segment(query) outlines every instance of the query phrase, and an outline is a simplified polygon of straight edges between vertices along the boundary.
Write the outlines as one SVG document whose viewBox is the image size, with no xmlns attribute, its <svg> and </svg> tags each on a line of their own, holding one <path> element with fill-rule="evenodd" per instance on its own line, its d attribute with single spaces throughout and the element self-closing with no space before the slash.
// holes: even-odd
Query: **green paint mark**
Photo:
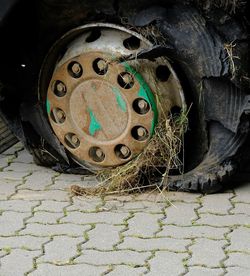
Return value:
<svg viewBox="0 0 250 276">
<path fill-rule="evenodd" d="M 138 97 L 140 97 L 144 99 L 148 102 L 150 103 L 152 110 L 154 114 L 154 119 L 153 119 L 150 131 L 151 135 L 153 134 L 155 126 L 156 126 L 158 119 L 158 112 L 157 107 L 153 93 L 150 88 L 145 81 L 141 75 L 125 62 L 122 64 L 125 66 L 125 70 L 133 75 L 140 85 L 140 88 L 138 93 Z"/>
<path fill-rule="evenodd" d="M 116 96 L 116 100 L 118 105 L 124 113 L 125 112 L 127 111 L 126 103 L 123 98 L 119 89 L 115 87 L 112 87 L 112 90 Z"/>
<path fill-rule="evenodd" d="M 48 114 L 50 114 L 51 108 L 50 102 L 47 98 L 46 103 L 46 109 Z"/>
<path fill-rule="evenodd" d="M 95 132 L 101 129 L 101 125 L 100 124 L 97 120 L 93 112 L 89 107 L 88 110 L 88 111 L 90 115 L 90 119 L 89 132 L 91 136 L 94 136 Z"/>
</svg>

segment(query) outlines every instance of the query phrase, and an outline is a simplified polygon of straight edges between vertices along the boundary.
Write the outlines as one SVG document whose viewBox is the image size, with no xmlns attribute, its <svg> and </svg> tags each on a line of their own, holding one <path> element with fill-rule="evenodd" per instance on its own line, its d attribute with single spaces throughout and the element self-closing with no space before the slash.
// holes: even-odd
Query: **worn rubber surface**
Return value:
<svg viewBox="0 0 250 276">
<path fill-rule="evenodd" d="M 4 122 L 0 116 L 0 153 L 1 153 L 12 146 L 13 145 L 18 142 L 18 140 L 13 134 L 8 127 Z"/>
</svg>

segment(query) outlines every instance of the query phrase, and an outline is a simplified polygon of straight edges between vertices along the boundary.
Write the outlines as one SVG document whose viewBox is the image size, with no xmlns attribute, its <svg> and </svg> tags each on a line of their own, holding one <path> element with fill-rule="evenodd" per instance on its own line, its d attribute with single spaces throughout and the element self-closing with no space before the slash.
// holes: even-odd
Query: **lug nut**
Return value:
<svg viewBox="0 0 250 276">
<path fill-rule="evenodd" d="M 144 127 L 140 127 L 137 129 L 137 133 L 138 137 L 142 138 L 146 136 L 147 134 L 147 132 L 145 128 Z"/>
<path fill-rule="evenodd" d="M 65 85 L 61 82 L 59 82 L 56 86 L 57 91 L 60 92 L 65 92 L 66 90 L 66 89 Z"/>
<path fill-rule="evenodd" d="M 97 63 L 97 66 L 100 71 L 104 71 L 106 69 L 107 65 L 106 61 L 102 59 L 99 59 Z"/>
<path fill-rule="evenodd" d="M 75 145 L 77 145 L 79 142 L 79 140 L 77 136 L 75 135 L 74 134 L 71 138 L 71 142 Z"/>
<path fill-rule="evenodd" d="M 144 100 L 142 99 L 138 101 L 138 107 L 141 109 L 139 110 L 143 110 L 147 109 L 148 105 L 148 103 Z"/>
<path fill-rule="evenodd" d="M 73 64 L 71 69 L 74 74 L 78 75 L 81 71 L 81 67 L 79 63 L 75 63 Z"/>
<path fill-rule="evenodd" d="M 103 151 L 99 148 L 97 149 L 96 150 L 96 156 L 101 159 L 102 157 L 103 159 L 104 155 Z"/>
<path fill-rule="evenodd" d="M 61 110 L 57 110 L 57 113 L 56 114 L 58 119 L 60 120 L 65 118 L 65 115 L 63 111 Z"/>
<path fill-rule="evenodd" d="M 130 75 L 132 74 L 126 73 L 122 75 L 122 78 L 125 84 L 127 85 L 133 83 L 133 77 Z"/>
<path fill-rule="evenodd" d="M 130 149 L 126 146 L 123 145 L 120 149 L 120 151 L 124 158 L 127 158 L 130 154 Z"/>
</svg>

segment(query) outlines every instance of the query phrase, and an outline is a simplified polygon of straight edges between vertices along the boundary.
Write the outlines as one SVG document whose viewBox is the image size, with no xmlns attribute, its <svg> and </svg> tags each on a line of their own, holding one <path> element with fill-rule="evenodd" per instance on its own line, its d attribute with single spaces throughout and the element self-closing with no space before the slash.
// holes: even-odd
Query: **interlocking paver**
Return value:
<svg viewBox="0 0 250 276">
<path fill-rule="evenodd" d="M 56 190 L 50 191 L 41 191 L 23 190 L 19 190 L 16 194 L 12 196 L 12 199 L 16 199 L 33 200 L 46 200 L 48 199 L 62 201 L 68 201 L 68 193 L 65 191 L 60 191 Z"/>
<path fill-rule="evenodd" d="M 232 205 L 229 199 L 235 194 L 232 193 L 223 193 L 219 194 L 216 194 L 208 195 L 202 198 L 202 208 L 199 209 L 199 213 L 212 213 L 223 214 L 227 214 L 229 209 L 232 208 Z"/>
<path fill-rule="evenodd" d="M 220 241 L 212 240 L 201 238 L 195 240 L 195 244 L 189 247 L 189 249 L 192 253 L 192 258 L 188 260 L 188 264 L 191 265 L 202 265 L 210 267 L 219 267 L 221 262 L 226 256 L 222 248 L 226 245 L 226 241 Z"/>
<path fill-rule="evenodd" d="M 43 262 L 50 262 L 54 264 L 62 264 L 69 263 L 71 258 L 73 258 L 77 253 L 77 245 L 82 242 L 84 242 L 84 238 L 61 237 L 60 237 L 54 237 L 52 241 L 46 244 L 44 248 L 44 255 L 40 257 L 37 261 L 38 263 Z"/>
<path fill-rule="evenodd" d="M 7 167 L 2 171 L 6 172 L 11 171 L 22 173 L 32 172 L 37 171 L 44 171 L 42 172 L 50 171 L 50 169 L 40 166 L 38 166 L 34 164 L 17 163 L 13 162 Z"/>
<path fill-rule="evenodd" d="M 245 268 L 235 267 L 228 267 L 227 270 L 227 272 L 226 276 L 233 276 L 237 275 L 242 276 L 249 276 L 250 274 L 250 270 Z"/>
<path fill-rule="evenodd" d="M 144 265 L 146 260 L 150 257 L 151 253 L 149 252 L 145 252 L 141 253 L 129 250 L 102 251 L 92 250 L 83 250 L 81 256 L 76 259 L 75 258 L 75 262 L 80 263 L 86 263 L 96 265 L 108 265 L 112 264 L 114 265 L 123 264 L 135 266 Z"/>
<path fill-rule="evenodd" d="M 249 216 L 250 216 L 250 204 L 240 203 L 235 203 L 235 208 L 231 210 L 231 213 L 236 214 L 245 214 Z"/>
<path fill-rule="evenodd" d="M 76 211 L 91 212 L 95 212 L 98 207 L 98 206 L 102 205 L 102 201 L 100 197 L 90 197 L 92 198 L 86 197 L 75 197 L 74 196 L 72 205 L 66 208 L 67 211 Z"/>
<path fill-rule="evenodd" d="M 162 222 L 167 224 L 186 225 L 191 225 L 193 220 L 197 219 L 197 216 L 195 212 L 195 208 L 197 208 L 200 206 L 197 204 L 185 203 L 179 202 L 177 202 L 172 205 L 166 209 L 166 212 L 167 216 Z"/>
<path fill-rule="evenodd" d="M 18 236 L 4 237 L 0 237 L 0 248 L 20 248 L 20 249 L 24 248 L 32 250 L 39 250 L 43 247 L 41 246 L 48 241 L 49 241 L 49 238 L 47 236 L 46 238 L 42 237 L 36 237 L 30 236 L 26 235 L 28 236 Z"/>
<path fill-rule="evenodd" d="M 154 258 L 149 261 L 150 269 L 150 273 L 149 271 L 148 275 L 156 275 L 154 276 L 163 275 L 179 275 L 185 272 L 185 268 L 183 264 L 183 260 L 188 257 L 188 254 L 181 253 L 163 252 L 156 252 Z"/>
<path fill-rule="evenodd" d="M 34 208 L 34 211 L 41 211 L 54 212 L 59 213 L 63 211 L 65 207 L 69 206 L 69 202 L 63 202 L 51 200 L 43 200 L 41 204 L 41 205 L 37 206 L 39 207 Z"/>
<path fill-rule="evenodd" d="M 157 234 L 157 236 L 164 236 L 178 238 L 199 238 L 203 237 L 215 239 L 224 239 L 224 234 L 225 234 L 229 231 L 228 228 L 217 228 L 209 226 L 198 226 L 200 225 L 195 226 L 191 226 L 185 227 L 170 225 L 164 225 L 162 231 Z"/>
<path fill-rule="evenodd" d="M 250 203 L 250 194 L 249 183 L 244 183 L 242 184 L 237 187 L 236 187 L 235 191 L 236 193 L 236 197 L 231 201 L 235 202 L 239 202 Z"/>
<path fill-rule="evenodd" d="M 193 267 L 189 267 L 188 270 L 189 270 L 187 274 L 184 275 L 189 276 L 220 276 L 224 274 L 224 273 L 223 269 L 219 268 L 211 269 L 212 268 L 207 268 L 199 266 L 195 266 Z"/>
<path fill-rule="evenodd" d="M 63 212 L 61 213 L 53 213 L 40 211 L 36 211 L 33 216 L 26 221 L 28 223 L 32 223 L 37 222 L 35 223 L 50 224 L 56 224 L 59 219 L 64 216 Z"/>
<path fill-rule="evenodd" d="M 238 253 L 230 253 L 228 254 L 229 258 L 225 261 L 225 264 L 227 267 L 232 266 L 240 267 L 250 269 L 250 254 Z"/>
<path fill-rule="evenodd" d="M 25 184 L 22 185 L 18 188 L 21 189 L 28 189 L 37 191 L 42 190 L 44 190 L 47 186 L 52 184 L 52 177 L 56 176 L 55 175 L 55 172 L 51 171 L 52 172 L 42 172 L 36 171 L 38 172 L 33 172 L 32 175 L 31 175 L 27 177 L 26 178 Z"/>
<path fill-rule="evenodd" d="M 143 251 L 162 250 L 179 251 L 181 252 L 186 251 L 186 246 L 191 242 L 188 240 L 184 240 L 168 238 L 154 238 L 146 239 L 130 237 L 124 237 L 124 242 L 119 245 L 118 246 L 119 249 L 131 249 L 139 251 Z"/>
<path fill-rule="evenodd" d="M 161 219 L 163 215 L 143 213 L 136 213 L 132 218 L 128 220 L 128 230 L 123 234 L 126 235 L 137 236 L 148 237 L 152 237 L 159 229 L 158 221 Z"/>
<path fill-rule="evenodd" d="M 38 264 L 38 266 L 36 270 L 29 274 L 29 275 L 34 276 L 42 276 L 46 275 L 61 276 L 77 276 L 81 275 L 88 276 L 101 275 L 108 270 L 108 267 L 90 266 L 92 265 L 83 264 L 77 265 L 79 264 L 71 265 L 66 265 L 60 266 L 49 264 Z M 20 275 L 21 274 L 17 275 L 20 276 Z"/>
<path fill-rule="evenodd" d="M 85 231 L 90 229 L 90 226 L 86 225 L 63 224 L 50 224 L 50 225 L 34 223 L 29 223 L 31 224 L 27 224 L 25 229 L 21 231 L 20 230 L 20 234 L 27 234 L 37 236 L 45 236 L 60 235 L 79 236 L 83 236 L 83 235 Z"/>
<path fill-rule="evenodd" d="M 20 212 L 31 212 L 32 209 L 39 204 L 39 201 L 32 201 L 14 200 L 8 200 L 4 201 L 0 201 L 0 210 L 4 211 L 4 210 Z"/>
<path fill-rule="evenodd" d="M 22 183 L 20 182 L 15 182 L 17 181 L 11 182 L 7 180 L 3 181 L 4 180 L 0 179 L 0 200 L 6 200 L 12 195 L 16 192 L 16 187 Z"/>
<path fill-rule="evenodd" d="M 110 276 L 115 276 L 119 275 L 123 276 L 124 275 L 135 276 L 142 275 L 147 271 L 146 268 L 140 267 L 131 267 L 123 265 L 118 265 L 120 266 L 115 266 L 115 267 L 110 273 L 106 274 Z"/>
<path fill-rule="evenodd" d="M 0 179 L 2 179 L 14 181 L 20 181 L 20 180 L 22 181 L 24 177 L 28 176 L 30 174 L 29 172 L 13 171 L 3 171 L 1 172 L 0 173 Z"/>
<path fill-rule="evenodd" d="M 236 229 L 231 233 L 229 235 L 230 241 L 231 243 L 227 250 L 234 251 L 244 251 L 250 253 L 250 228 L 240 227 L 241 228 Z"/>
<path fill-rule="evenodd" d="M 250 216 L 244 215 L 246 214 L 228 215 L 224 215 L 204 214 L 200 214 L 200 219 L 196 221 L 197 224 L 201 224 L 215 226 L 223 227 L 227 226 L 242 225 L 250 225 Z"/>
<path fill-rule="evenodd" d="M 76 212 L 68 212 L 68 215 L 61 220 L 61 222 L 69 222 L 79 224 L 87 224 L 98 223 L 117 224 L 123 224 L 125 219 L 127 218 L 129 214 L 127 213 L 115 213 L 103 212 L 89 213 L 85 213 L 74 211 Z"/>
<path fill-rule="evenodd" d="M 7 276 L 18 276 L 23 275 L 29 271 L 33 268 L 33 258 L 39 256 L 41 253 L 41 251 L 30 251 L 18 249 L 13 249 L 15 250 L 11 250 L 10 254 L 7 255 L 0 260 L 1 262 L 0 271 L 0 275 Z"/>
<path fill-rule="evenodd" d="M 14 159 L 15 162 L 19 162 L 27 164 L 34 163 L 32 155 L 25 150 L 23 150 L 18 153 L 18 157 Z"/>
<path fill-rule="evenodd" d="M 26 218 L 30 215 L 27 213 L 19 213 L 11 211 L 4 211 L 0 217 L 0 235 L 7 236 L 15 234 L 16 231 L 21 230 L 24 226 L 24 218 Z"/>
<path fill-rule="evenodd" d="M 82 245 L 82 248 L 93 248 L 101 250 L 112 250 L 115 244 L 119 242 L 120 238 L 120 230 L 121 232 L 123 228 L 122 226 L 118 226 L 103 224 L 97 224 L 94 229 L 89 232 L 88 233 L 89 239 L 86 243 Z"/>
</svg>

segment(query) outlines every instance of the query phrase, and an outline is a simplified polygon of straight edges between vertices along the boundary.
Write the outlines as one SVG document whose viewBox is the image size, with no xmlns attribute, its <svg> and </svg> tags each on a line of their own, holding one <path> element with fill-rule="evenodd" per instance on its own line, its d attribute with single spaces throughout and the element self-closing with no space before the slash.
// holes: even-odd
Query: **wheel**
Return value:
<svg viewBox="0 0 250 276">
<path fill-rule="evenodd" d="M 6 87 L 2 110 L 10 124 L 15 120 L 18 136 L 35 157 L 37 163 L 65 172 L 88 173 L 124 165 L 144 151 L 153 135 L 160 117 L 175 113 L 185 112 L 188 116 L 189 126 L 179 158 L 183 159 L 184 169 L 171 171 L 162 184 L 170 189 L 187 191 L 211 193 L 222 189 L 229 177 L 236 172 L 241 150 L 244 146 L 249 131 L 247 110 L 248 88 L 244 83 L 247 78 L 246 68 L 248 53 L 246 34 L 243 22 L 222 9 L 205 6 L 204 10 L 199 9 L 201 5 L 191 4 L 166 3 L 160 6 L 153 6 L 147 1 L 137 1 L 133 6 L 129 1 L 119 3 L 119 7 L 113 6 L 111 2 L 90 4 L 86 1 L 76 2 L 44 0 L 39 2 L 39 16 L 33 19 L 36 23 L 27 36 L 27 48 L 21 53 L 16 53 L 13 58 L 3 58 L 1 78 L 6 84 L 13 81 L 5 70 L 21 59 L 28 60 L 27 64 L 22 63 L 22 67 L 28 69 L 14 74 L 19 83 L 9 92 Z M 1 52 L 12 53 L 13 38 L 6 35 L 6 43 L 1 46 Z M 36 32 L 40 34 L 39 41 L 31 51 L 27 51 Z M 10 95 L 18 96 L 12 112 L 6 111 L 6 106 L 13 106 Z M 20 87 L 25 88 L 27 93 L 23 95 L 17 94 Z"/>
</svg>

